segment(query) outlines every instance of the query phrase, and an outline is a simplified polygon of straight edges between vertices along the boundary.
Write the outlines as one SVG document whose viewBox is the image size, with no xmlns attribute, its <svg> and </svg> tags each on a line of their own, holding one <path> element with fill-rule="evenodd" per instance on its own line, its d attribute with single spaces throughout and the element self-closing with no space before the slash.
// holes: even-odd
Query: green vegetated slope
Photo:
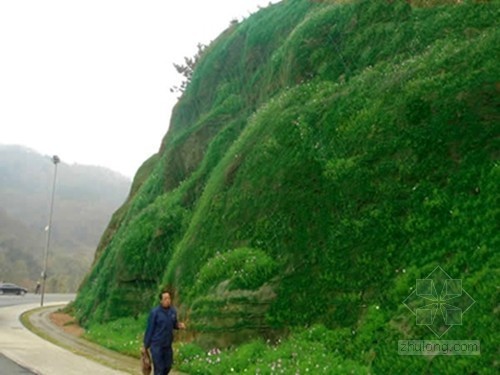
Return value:
<svg viewBox="0 0 500 375">
<path fill-rule="evenodd" d="M 301 340 L 309 340 L 316 356 L 323 353 L 326 374 L 344 368 L 378 373 L 437 372 L 453 369 L 468 372 L 494 371 L 498 338 L 499 161 L 499 1 L 426 2 L 386 1 L 319 1 L 291 0 L 275 4 L 228 28 L 205 52 L 186 91 L 174 109 L 171 125 L 159 152 L 138 171 L 133 197 L 115 216 L 102 242 L 94 266 L 80 290 L 75 306 L 80 319 L 90 325 L 144 314 L 156 301 L 156 292 L 166 284 L 175 292 L 175 302 L 190 327 L 189 336 L 204 347 L 224 347 L 259 337 L 273 340 L 306 327 L 314 327 Z M 452 279 L 461 279 L 463 288 L 476 302 L 462 317 L 461 325 L 452 327 L 441 339 L 481 340 L 481 356 L 453 357 L 398 356 L 398 340 L 438 338 L 425 326 L 418 325 L 403 301 L 414 291 L 417 279 L 426 279 L 439 265 Z M 295 355 L 288 358 L 298 368 L 308 361 Z M 241 362 L 239 371 L 259 364 Z"/>
</svg>

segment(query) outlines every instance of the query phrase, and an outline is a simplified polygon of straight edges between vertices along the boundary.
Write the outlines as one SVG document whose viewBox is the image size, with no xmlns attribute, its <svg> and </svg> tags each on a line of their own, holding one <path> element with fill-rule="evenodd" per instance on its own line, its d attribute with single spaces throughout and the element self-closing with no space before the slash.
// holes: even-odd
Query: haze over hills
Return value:
<svg viewBox="0 0 500 375">
<path fill-rule="evenodd" d="M 498 373 L 499 221 L 500 52 L 500 1 L 286 0 L 261 10 L 241 23 L 234 23 L 201 54 L 185 91 L 173 111 L 171 123 L 158 154 L 146 161 L 135 177 L 131 197 L 114 216 L 99 247 L 95 264 L 79 290 L 74 306 L 78 319 L 113 347 L 136 352 L 149 308 L 157 303 L 157 291 L 168 285 L 181 316 L 191 329 L 180 338 L 178 365 L 187 373 L 215 374 L 240 373 L 388 374 L 419 373 Z M 400 355 L 398 340 L 429 340 L 442 338 L 446 340 L 480 340 L 481 356 Z M 416 290 L 417 280 L 432 281 L 426 293 Z M 221 354 L 206 355 L 213 348 L 224 349 Z"/>
<path fill-rule="evenodd" d="M 56 183 L 47 286 L 49 291 L 75 291 L 92 262 L 98 242 L 113 213 L 125 200 L 130 189 L 131 181 L 122 175 L 104 168 L 91 166 L 64 164 L 64 158 L 58 166 L 58 173 Z M 54 166 L 49 156 L 44 156 L 25 147 L 0 144 L 0 279 L 6 280 L 24 285 L 31 288 L 39 278 L 43 269 L 42 260 L 46 245 L 46 236 L 54 171 Z"/>
</svg>

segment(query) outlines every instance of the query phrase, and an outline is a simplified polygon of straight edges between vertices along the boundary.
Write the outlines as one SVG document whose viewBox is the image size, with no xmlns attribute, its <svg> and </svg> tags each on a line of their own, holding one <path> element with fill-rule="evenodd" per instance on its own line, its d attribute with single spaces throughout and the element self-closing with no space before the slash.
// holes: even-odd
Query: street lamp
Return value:
<svg viewBox="0 0 500 375">
<path fill-rule="evenodd" d="M 52 220 L 54 199 L 56 183 L 57 169 L 57 165 L 60 161 L 58 156 L 54 155 L 51 159 L 55 167 L 54 171 L 52 191 L 49 216 L 49 221 L 47 229 L 47 240 L 45 249 L 44 260 L 44 268 L 42 274 L 42 279 L 41 300 L 41 306 L 43 306 L 47 274 L 48 256 L 50 244 L 51 234 Z"/>
</svg>

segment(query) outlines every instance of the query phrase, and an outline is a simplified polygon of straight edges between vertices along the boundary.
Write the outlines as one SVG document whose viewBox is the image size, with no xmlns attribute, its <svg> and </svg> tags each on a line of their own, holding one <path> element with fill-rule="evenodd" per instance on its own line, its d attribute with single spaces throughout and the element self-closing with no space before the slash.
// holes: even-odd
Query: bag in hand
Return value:
<svg viewBox="0 0 500 375">
<path fill-rule="evenodd" d="M 142 374 L 145 375 L 150 375 L 152 368 L 150 355 L 147 349 L 141 348 L 141 364 Z"/>
</svg>

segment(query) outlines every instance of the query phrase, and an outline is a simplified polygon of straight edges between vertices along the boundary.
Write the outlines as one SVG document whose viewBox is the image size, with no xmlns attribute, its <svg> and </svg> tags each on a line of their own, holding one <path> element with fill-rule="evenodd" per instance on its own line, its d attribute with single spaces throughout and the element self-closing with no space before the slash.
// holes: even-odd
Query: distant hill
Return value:
<svg viewBox="0 0 500 375">
<path fill-rule="evenodd" d="M 98 242 L 113 213 L 125 200 L 130 189 L 131 181 L 127 178 L 106 168 L 64 163 L 64 158 L 58 166 L 54 204 L 54 208 L 49 259 L 47 287 L 49 291 L 75 291 L 92 262 Z M 46 234 L 45 229 L 48 223 L 54 168 L 51 158 L 24 147 L 11 145 L 0 145 L 0 279 L 20 283 L 28 287 L 36 283 L 43 269 L 42 260 L 46 245 Z"/>
</svg>

